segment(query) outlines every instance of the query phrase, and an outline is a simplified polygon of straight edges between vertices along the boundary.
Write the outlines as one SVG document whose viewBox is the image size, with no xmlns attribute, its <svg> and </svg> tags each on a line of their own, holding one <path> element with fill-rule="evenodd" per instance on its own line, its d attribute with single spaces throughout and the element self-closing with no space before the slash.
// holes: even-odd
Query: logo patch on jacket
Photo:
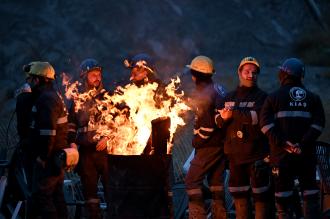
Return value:
<svg viewBox="0 0 330 219">
<path fill-rule="evenodd" d="M 299 87 L 292 87 L 290 90 L 290 96 L 292 100 L 297 101 L 301 101 L 305 99 L 306 97 L 306 91 L 303 89 Z"/>
</svg>

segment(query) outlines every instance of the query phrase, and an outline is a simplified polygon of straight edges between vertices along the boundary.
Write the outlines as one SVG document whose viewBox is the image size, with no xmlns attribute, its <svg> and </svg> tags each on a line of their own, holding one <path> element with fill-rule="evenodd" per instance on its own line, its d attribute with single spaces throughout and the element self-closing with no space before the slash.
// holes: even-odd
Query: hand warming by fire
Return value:
<svg viewBox="0 0 330 219">
<path fill-rule="evenodd" d="M 101 100 L 94 98 L 97 93 L 95 89 L 90 90 L 84 93 L 80 93 L 78 88 L 79 82 L 70 83 L 67 76 L 63 74 L 63 85 L 65 86 L 66 98 L 74 101 L 76 112 L 80 110 L 88 110 L 91 118 L 87 127 L 97 132 L 92 138 L 96 141 L 106 141 L 107 148 L 109 154 L 122 155 L 137 155 L 141 154 L 146 146 L 151 133 L 151 122 L 156 119 L 162 117 L 170 117 L 170 137 L 167 146 L 167 152 L 170 153 L 172 145 L 173 136 L 179 124 L 180 126 L 186 125 L 182 117 L 184 112 L 190 109 L 183 101 L 183 92 L 178 93 L 177 90 L 180 83 L 180 78 L 173 79 L 164 89 L 162 93 L 156 91 L 159 85 L 157 82 L 146 84 L 142 86 L 138 86 L 134 84 L 129 84 L 123 87 L 118 87 L 112 95 L 108 93 L 104 94 L 104 99 Z M 85 102 L 93 99 L 96 104 L 91 108 L 85 109 Z"/>
</svg>

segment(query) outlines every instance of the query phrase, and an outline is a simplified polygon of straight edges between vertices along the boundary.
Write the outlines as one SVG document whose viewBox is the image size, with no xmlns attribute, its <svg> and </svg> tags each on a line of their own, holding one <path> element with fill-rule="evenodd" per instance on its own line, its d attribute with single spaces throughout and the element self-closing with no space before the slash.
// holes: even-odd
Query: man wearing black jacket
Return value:
<svg viewBox="0 0 330 219">
<path fill-rule="evenodd" d="M 303 208 L 304 214 L 304 218 L 320 218 L 319 194 L 319 190 L 316 184 L 315 173 L 316 160 L 314 143 L 321 133 L 325 125 L 325 119 L 324 110 L 319 96 L 311 92 L 304 87 L 302 80 L 304 76 L 305 70 L 303 62 L 296 58 L 289 58 L 283 62 L 279 72 L 279 79 L 281 86 L 278 90 L 268 96 L 263 106 L 260 117 L 261 131 L 267 135 L 271 146 L 271 161 L 273 166 L 273 174 L 275 177 L 275 194 L 277 211 L 280 219 L 285 218 L 289 218 L 292 210 L 292 199 L 294 180 L 297 176 L 303 196 L 304 204 Z"/>
<path fill-rule="evenodd" d="M 31 82 L 31 77 L 27 76 L 25 84 L 16 90 L 15 94 L 16 100 L 16 108 L 17 130 L 19 138 L 19 146 L 15 153 L 13 157 L 15 159 L 14 163 L 20 159 L 24 169 L 26 180 L 27 185 L 29 189 L 31 188 L 33 167 L 34 161 L 32 152 L 28 146 L 29 142 L 30 126 L 32 121 L 31 114 L 32 107 L 35 100 L 35 98 L 30 87 L 29 82 Z"/>
<path fill-rule="evenodd" d="M 32 108 L 32 116 L 31 131 L 29 135 L 29 148 L 32 152 L 35 165 L 33 173 L 32 194 L 32 210 L 29 214 L 29 218 L 35 218 L 38 214 L 43 218 L 52 219 L 67 218 L 67 211 L 63 192 L 64 172 L 63 167 L 56 165 L 55 158 L 56 154 L 62 150 L 68 147 L 67 142 L 67 112 L 62 98 L 58 92 L 53 88 L 53 82 L 55 79 L 55 72 L 52 66 L 47 62 L 32 62 L 24 69 L 30 78 L 30 83 L 34 100 Z"/>
<path fill-rule="evenodd" d="M 249 194 L 252 186 L 252 192 L 255 203 L 255 210 L 256 218 L 270 218 L 267 214 L 269 210 L 268 196 L 269 192 L 269 173 L 267 165 L 263 159 L 267 157 L 268 153 L 268 149 L 267 140 L 260 131 L 259 122 L 259 113 L 267 94 L 257 86 L 257 80 L 260 70 L 260 66 L 257 60 L 252 57 L 245 57 L 240 63 L 238 70 L 238 74 L 240 82 L 239 86 L 233 91 L 226 96 L 224 102 L 218 106 L 218 112 L 216 116 L 216 122 L 219 128 L 226 128 L 226 137 L 224 150 L 229 160 L 230 177 L 229 182 L 229 190 L 234 198 L 236 213 L 236 217 L 240 219 L 251 217 L 250 200 Z"/>
<path fill-rule="evenodd" d="M 102 68 L 96 59 L 88 58 L 83 60 L 80 66 L 80 76 L 83 81 L 80 92 L 85 93 L 90 92 L 89 99 L 85 101 L 80 109 L 75 109 L 75 104 L 73 103 L 70 109 L 68 121 L 68 140 L 71 147 L 75 148 L 79 147 L 79 154 L 78 173 L 80 176 L 87 210 L 88 214 L 88 218 L 96 219 L 101 218 L 100 201 L 98 194 L 98 182 L 100 177 L 104 190 L 104 196 L 107 203 L 108 210 L 110 209 L 109 202 L 109 179 L 108 156 L 107 145 L 108 137 L 103 137 L 98 141 L 93 138 L 96 134 L 97 127 L 91 125 L 91 122 L 98 122 L 97 120 L 99 116 L 98 113 L 96 100 L 102 100 L 107 91 L 103 88 L 102 77 Z"/>
<path fill-rule="evenodd" d="M 195 154 L 185 179 L 186 189 L 189 199 L 189 218 L 203 219 L 207 217 L 204 207 L 204 200 L 202 191 L 204 178 L 207 176 L 208 185 L 212 195 L 212 217 L 219 219 L 226 218 L 226 211 L 224 205 L 223 176 L 225 159 L 223 152 L 223 139 L 224 135 L 222 130 L 217 128 L 214 120 L 216 103 L 223 98 L 224 93 L 222 88 L 214 84 L 212 77 L 215 72 L 212 60 L 204 56 L 197 56 L 192 60 L 191 64 L 186 66 L 189 68 L 196 86 L 195 92 L 192 97 L 192 103 L 195 113 L 194 135 L 192 145 L 195 149 Z"/>
</svg>

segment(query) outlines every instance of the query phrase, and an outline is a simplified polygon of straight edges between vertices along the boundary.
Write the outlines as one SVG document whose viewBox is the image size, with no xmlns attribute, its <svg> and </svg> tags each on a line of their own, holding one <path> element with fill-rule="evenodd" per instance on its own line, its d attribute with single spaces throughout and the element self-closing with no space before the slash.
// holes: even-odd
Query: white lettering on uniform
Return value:
<svg viewBox="0 0 330 219">
<path fill-rule="evenodd" d="M 295 102 L 297 101 L 293 102 L 293 101 L 289 103 L 289 106 L 294 107 L 307 107 L 307 103 L 305 102 Z"/>
</svg>

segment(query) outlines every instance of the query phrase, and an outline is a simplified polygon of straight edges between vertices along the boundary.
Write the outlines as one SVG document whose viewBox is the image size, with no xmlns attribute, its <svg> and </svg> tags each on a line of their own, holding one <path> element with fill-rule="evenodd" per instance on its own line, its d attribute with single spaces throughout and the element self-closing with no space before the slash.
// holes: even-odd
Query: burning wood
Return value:
<svg viewBox="0 0 330 219">
<path fill-rule="evenodd" d="M 75 111 L 82 110 L 89 110 L 91 118 L 88 126 L 92 129 L 96 129 L 95 141 L 99 140 L 105 136 L 109 139 L 107 143 L 109 154 L 126 155 L 138 155 L 142 153 L 146 145 L 151 134 L 152 126 L 152 121 L 162 121 L 168 125 L 164 130 L 158 130 L 159 127 L 166 127 L 162 125 L 156 127 L 153 134 L 155 138 L 153 146 L 156 144 L 163 144 L 164 138 L 167 138 L 166 146 L 167 154 L 171 151 L 173 135 L 179 125 L 186 125 L 182 118 L 182 114 L 190 108 L 182 100 L 184 93 L 178 93 L 177 88 L 180 83 L 180 78 L 171 79 L 171 83 L 166 86 L 164 92 L 166 93 L 157 97 L 161 99 L 160 104 L 155 101 L 155 97 L 158 84 L 154 83 L 147 84 L 139 87 L 133 84 L 129 84 L 124 87 L 118 87 L 113 95 L 106 94 L 104 100 L 99 100 L 95 99 L 97 105 L 92 109 L 84 109 L 84 103 L 88 100 L 92 99 L 95 95 L 95 90 L 91 90 L 85 93 L 79 93 L 78 88 L 79 83 L 75 82 L 70 84 L 67 79 L 63 84 L 66 86 L 66 98 L 74 100 L 76 107 Z M 168 119 L 161 120 L 158 118 L 168 117 Z M 168 129 L 168 138 L 165 130 Z"/>
</svg>

